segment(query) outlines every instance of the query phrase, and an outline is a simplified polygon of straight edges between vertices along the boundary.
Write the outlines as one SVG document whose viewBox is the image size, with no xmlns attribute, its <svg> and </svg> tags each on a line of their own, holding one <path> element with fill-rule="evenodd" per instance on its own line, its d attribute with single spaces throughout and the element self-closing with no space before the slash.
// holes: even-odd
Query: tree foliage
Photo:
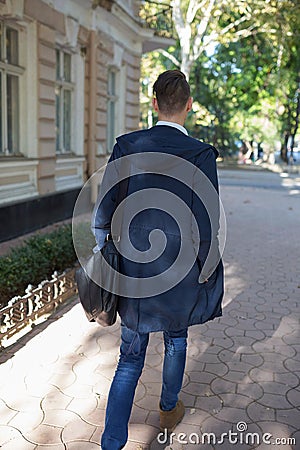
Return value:
<svg viewBox="0 0 300 450">
<path fill-rule="evenodd" d="M 282 156 L 286 160 L 288 143 L 293 146 L 298 127 L 300 102 L 300 59 L 299 50 L 300 6 L 297 0 L 187 0 L 172 0 L 172 13 L 174 25 L 178 37 L 176 45 L 168 49 L 154 52 L 144 56 L 144 79 L 147 75 L 152 84 L 160 71 L 172 68 L 180 68 L 189 79 L 194 99 L 194 108 L 187 121 L 187 125 L 194 135 L 214 143 L 225 153 L 234 150 L 236 142 L 242 141 L 246 149 L 250 150 L 253 142 L 264 143 L 264 150 L 268 152 L 274 149 L 275 142 L 282 141 Z"/>
</svg>

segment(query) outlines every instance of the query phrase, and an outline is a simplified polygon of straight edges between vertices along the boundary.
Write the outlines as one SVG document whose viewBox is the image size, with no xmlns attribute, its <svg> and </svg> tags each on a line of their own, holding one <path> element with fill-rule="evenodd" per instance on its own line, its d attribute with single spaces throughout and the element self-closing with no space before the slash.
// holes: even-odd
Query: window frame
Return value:
<svg viewBox="0 0 300 450">
<path fill-rule="evenodd" d="M 107 155 L 112 153 L 117 133 L 117 120 L 118 114 L 117 109 L 119 100 L 119 96 L 116 91 L 117 91 L 118 82 L 119 74 L 119 70 L 115 67 L 108 67 L 107 78 L 107 122 L 106 145 Z M 110 84 L 111 82 L 110 77 L 114 74 L 114 81 L 113 92 L 110 92 Z M 110 119 L 111 114 L 111 109 L 112 107 L 114 114 L 112 123 Z"/>
<path fill-rule="evenodd" d="M 1 132 L 0 156 L 15 156 L 21 154 L 20 148 L 21 126 L 20 122 L 21 104 L 21 78 L 25 71 L 25 68 L 20 65 L 20 30 L 16 27 L 6 23 L 5 21 L 1 20 L 0 23 L 0 69 L 1 77 L 0 75 L 1 91 L 0 107 L 1 109 L 1 124 L 0 122 Z M 15 150 L 8 148 L 9 133 L 8 126 L 8 93 L 7 88 L 8 82 L 7 80 L 8 76 L 17 77 L 18 84 L 17 101 L 16 122 L 17 120 L 17 136 L 15 137 L 17 144 Z M 7 28 L 16 31 L 17 35 L 16 40 L 17 48 L 17 63 L 15 64 L 8 62 L 7 57 L 6 36 Z"/>
<path fill-rule="evenodd" d="M 66 155 L 74 153 L 73 148 L 72 136 L 74 119 L 73 121 L 73 112 L 72 105 L 74 102 L 74 95 L 76 84 L 72 79 L 73 71 L 73 53 L 58 45 L 55 47 L 56 55 L 59 54 L 59 67 L 56 66 L 55 91 L 56 112 L 55 117 L 55 126 L 56 130 L 55 149 L 56 155 Z M 65 148 L 65 132 L 66 128 L 65 121 L 64 96 L 65 92 L 70 92 L 70 100 L 69 123 L 68 125 L 70 130 L 69 143 L 70 148 Z M 70 80 L 66 80 L 64 76 L 64 55 L 70 56 Z M 57 94 L 58 96 L 59 100 L 59 124 L 57 124 Z M 58 95 L 56 90 L 59 91 Z M 56 59 L 56 63 L 57 65 L 57 57 Z"/>
</svg>

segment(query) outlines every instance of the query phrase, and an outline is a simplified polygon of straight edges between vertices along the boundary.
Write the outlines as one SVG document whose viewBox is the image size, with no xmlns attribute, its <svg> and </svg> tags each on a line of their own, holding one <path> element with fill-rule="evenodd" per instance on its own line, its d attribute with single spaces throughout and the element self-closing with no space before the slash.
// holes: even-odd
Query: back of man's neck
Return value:
<svg viewBox="0 0 300 450">
<path fill-rule="evenodd" d="M 170 117 L 162 116 L 159 115 L 158 117 L 158 121 L 162 121 L 167 122 L 179 124 L 179 125 L 184 126 L 185 121 L 182 118 L 175 116 Z"/>
</svg>

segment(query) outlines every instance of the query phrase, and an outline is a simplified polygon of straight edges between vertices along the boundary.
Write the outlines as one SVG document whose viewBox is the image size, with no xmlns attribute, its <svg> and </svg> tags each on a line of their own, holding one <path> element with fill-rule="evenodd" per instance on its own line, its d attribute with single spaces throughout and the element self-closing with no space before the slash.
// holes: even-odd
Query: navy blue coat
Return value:
<svg viewBox="0 0 300 450">
<path fill-rule="evenodd" d="M 221 260 L 207 282 L 199 283 L 199 276 L 213 238 L 209 218 L 201 201 L 191 189 L 170 177 L 151 173 L 151 167 L 143 173 L 129 177 L 128 196 L 143 189 L 155 188 L 170 191 L 183 200 L 196 219 L 201 237 L 200 247 L 197 251 L 196 259 L 191 269 L 182 281 L 164 293 L 144 298 L 120 297 L 118 312 L 123 323 L 130 329 L 143 333 L 155 331 L 178 331 L 192 325 L 206 322 L 222 315 L 221 304 L 224 292 L 223 265 Z M 209 179 L 218 193 L 218 183 L 216 165 L 217 152 L 215 148 L 186 135 L 176 128 L 164 125 L 160 125 L 149 129 L 133 132 L 119 137 L 111 155 L 110 162 L 123 156 L 143 152 L 147 161 L 147 152 L 157 152 L 175 155 L 188 161 L 199 168 Z M 153 276 L 166 270 L 171 265 L 178 254 L 182 240 L 177 222 L 168 214 L 152 207 L 141 212 L 134 217 L 129 226 L 129 236 L 134 247 L 143 252 L 149 248 L 149 233 L 155 229 L 161 229 L 166 237 L 165 251 L 154 261 L 147 263 L 135 262 L 121 256 L 121 272 L 130 277 L 144 278 Z M 98 207 L 93 226 L 98 246 L 103 246 L 103 236 L 110 231 L 111 220 L 116 208 L 116 188 L 110 190 Z M 193 232 L 192 228 L 186 232 L 186 239 L 192 241 Z M 177 274 L 171 275 L 176 278 Z"/>
</svg>

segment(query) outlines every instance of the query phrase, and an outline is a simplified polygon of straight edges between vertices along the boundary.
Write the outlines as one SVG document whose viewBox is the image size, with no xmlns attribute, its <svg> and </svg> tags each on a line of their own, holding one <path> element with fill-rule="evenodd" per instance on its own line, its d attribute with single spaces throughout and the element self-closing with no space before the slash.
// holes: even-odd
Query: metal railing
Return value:
<svg viewBox="0 0 300 450">
<path fill-rule="evenodd" d="M 15 297 L 9 301 L 8 305 L 0 309 L 0 347 L 6 347 L 9 340 L 18 333 L 23 332 L 22 335 L 30 331 L 32 325 L 38 322 L 44 316 L 48 315 L 56 309 L 58 305 L 64 302 L 77 293 L 77 287 L 74 277 L 75 269 L 70 269 L 59 275 L 54 273 L 51 280 L 44 281 L 35 288 L 28 287 L 26 291 L 26 295 Z"/>
</svg>

